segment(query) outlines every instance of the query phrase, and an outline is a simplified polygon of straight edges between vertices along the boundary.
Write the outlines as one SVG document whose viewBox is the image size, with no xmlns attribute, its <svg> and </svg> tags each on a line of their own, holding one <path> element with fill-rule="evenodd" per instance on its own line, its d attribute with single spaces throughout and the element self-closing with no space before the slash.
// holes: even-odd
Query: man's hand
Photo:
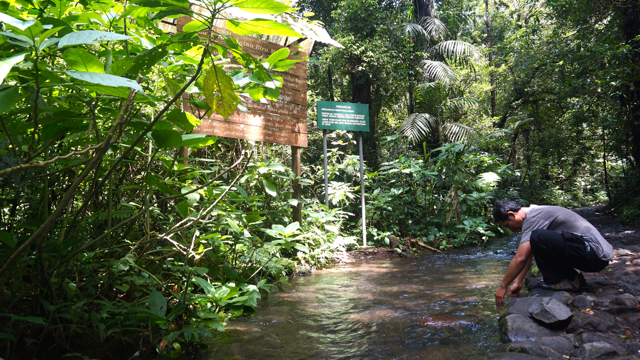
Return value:
<svg viewBox="0 0 640 360">
<path fill-rule="evenodd" d="M 505 305 L 505 301 L 504 298 L 507 292 L 507 288 L 500 286 L 502 287 L 499 287 L 495 294 L 495 296 L 496 306 L 498 310 L 502 311 Z"/>
<path fill-rule="evenodd" d="M 513 297 L 517 297 L 522 287 L 522 284 L 516 279 L 513 283 L 509 289 L 508 294 L 508 296 Z"/>
</svg>

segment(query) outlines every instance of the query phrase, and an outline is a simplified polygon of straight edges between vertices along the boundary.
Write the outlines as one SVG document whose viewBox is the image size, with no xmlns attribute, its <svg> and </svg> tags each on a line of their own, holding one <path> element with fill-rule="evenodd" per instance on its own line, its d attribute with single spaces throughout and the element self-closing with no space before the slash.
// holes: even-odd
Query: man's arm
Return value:
<svg viewBox="0 0 640 360">
<path fill-rule="evenodd" d="M 520 278 L 520 284 L 526 273 L 526 271 L 522 271 L 526 268 L 527 272 L 531 263 L 532 253 L 530 243 L 529 241 L 521 243 L 516 254 L 512 260 L 502 281 L 498 289 L 495 294 L 496 305 L 500 311 L 505 306 L 504 297 L 507 292 L 507 288 L 516 278 Z"/>
<path fill-rule="evenodd" d="M 517 296 L 521 290 L 523 281 L 528 272 L 531 267 L 533 259 L 533 254 L 531 254 L 528 259 L 527 262 L 522 270 L 518 275 L 509 289 L 508 294 L 510 296 Z"/>
</svg>

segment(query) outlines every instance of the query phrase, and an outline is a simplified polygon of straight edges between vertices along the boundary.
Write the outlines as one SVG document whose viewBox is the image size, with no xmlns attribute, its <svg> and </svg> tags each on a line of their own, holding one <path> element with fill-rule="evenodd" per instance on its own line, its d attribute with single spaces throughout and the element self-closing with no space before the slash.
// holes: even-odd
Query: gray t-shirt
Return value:
<svg viewBox="0 0 640 360">
<path fill-rule="evenodd" d="M 522 233 L 521 244 L 530 240 L 532 231 L 538 229 L 545 229 L 559 232 L 566 231 L 582 236 L 594 250 L 601 259 L 608 261 L 613 259 L 613 248 L 602 236 L 595 227 L 579 215 L 568 209 L 556 206 L 532 206 L 528 211 L 522 227 Z"/>
</svg>

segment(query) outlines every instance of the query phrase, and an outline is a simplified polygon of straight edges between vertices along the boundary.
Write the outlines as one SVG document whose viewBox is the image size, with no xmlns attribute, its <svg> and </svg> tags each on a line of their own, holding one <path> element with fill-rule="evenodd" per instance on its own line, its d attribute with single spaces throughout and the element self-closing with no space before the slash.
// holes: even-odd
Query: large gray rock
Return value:
<svg viewBox="0 0 640 360">
<path fill-rule="evenodd" d="M 529 310 L 531 307 L 533 305 L 541 302 L 543 298 L 535 297 L 527 297 L 523 298 L 517 298 L 512 302 L 508 303 L 508 309 L 504 316 L 512 314 L 518 314 L 526 317 L 530 316 Z"/>
<path fill-rule="evenodd" d="M 552 298 L 545 298 L 539 303 L 535 303 L 530 307 L 529 312 L 533 318 L 551 327 L 564 326 L 568 325 L 572 316 L 570 309 L 567 306 Z"/>
<path fill-rule="evenodd" d="M 600 333 L 587 332 L 587 333 L 582 334 L 581 341 L 582 339 L 582 344 L 595 343 L 604 342 L 602 343 L 607 343 L 613 347 L 618 353 L 624 353 L 625 349 L 621 340 L 621 339 L 614 336 L 608 334 Z"/>
<path fill-rule="evenodd" d="M 579 295 L 574 298 L 573 297 L 572 305 L 582 311 L 583 310 L 592 309 L 594 306 L 596 299 L 595 297 L 588 295 Z"/>
<path fill-rule="evenodd" d="M 555 360 L 560 360 L 565 358 L 562 355 L 550 348 L 540 344 L 536 341 L 521 341 L 504 345 L 505 351 L 510 352 L 522 353 L 537 356 L 541 356 L 545 358 Z"/>
<path fill-rule="evenodd" d="M 575 313 L 571 323 L 566 330 L 567 333 L 580 333 L 588 331 L 597 332 L 605 332 L 610 328 L 617 327 L 618 323 L 616 317 L 605 312 L 594 310 L 589 313 Z"/>
<path fill-rule="evenodd" d="M 556 336 L 556 333 L 540 325 L 530 318 L 517 314 L 511 314 L 504 317 L 499 321 L 501 334 L 505 343 L 520 341 L 535 341 L 543 337 L 547 337 Z"/>
<path fill-rule="evenodd" d="M 548 337 L 544 337 L 540 338 L 537 342 L 541 345 L 549 348 L 563 355 L 568 355 L 572 353 L 579 345 L 575 335 L 571 334 L 558 336 Z"/>
<path fill-rule="evenodd" d="M 595 359 L 606 356 L 622 355 L 622 353 L 619 353 L 614 346 L 608 343 L 602 342 L 595 342 L 591 343 L 583 344 L 578 350 L 576 356 L 584 360 L 590 360 Z"/>
<path fill-rule="evenodd" d="M 623 306 L 628 307 L 635 307 L 638 305 L 638 301 L 634 295 L 627 293 L 623 294 L 615 297 L 611 303 L 614 304 Z"/>
<path fill-rule="evenodd" d="M 554 299 L 565 305 L 567 305 L 571 304 L 573 300 L 573 296 L 567 292 L 563 291 L 556 291 L 550 296 Z"/>
</svg>

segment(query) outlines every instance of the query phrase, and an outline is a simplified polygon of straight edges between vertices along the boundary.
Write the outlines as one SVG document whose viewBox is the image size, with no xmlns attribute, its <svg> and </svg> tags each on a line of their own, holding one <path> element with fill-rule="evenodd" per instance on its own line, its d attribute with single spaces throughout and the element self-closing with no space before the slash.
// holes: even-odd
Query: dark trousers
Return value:
<svg viewBox="0 0 640 360">
<path fill-rule="evenodd" d="M 607 266 L 609 262 L 599 258 L 592 247 L 581 236 L 568 232 L 561 233 L 544 229 L 538 229 L 533 231 L 530 239 L 530 243 L 535 260 L 546 284 L 555 284 L 565 279 L 574 280 L 577 274 L 574 268 L 586 272 L 597 272 L 602 270 Z"/>
</svg>

